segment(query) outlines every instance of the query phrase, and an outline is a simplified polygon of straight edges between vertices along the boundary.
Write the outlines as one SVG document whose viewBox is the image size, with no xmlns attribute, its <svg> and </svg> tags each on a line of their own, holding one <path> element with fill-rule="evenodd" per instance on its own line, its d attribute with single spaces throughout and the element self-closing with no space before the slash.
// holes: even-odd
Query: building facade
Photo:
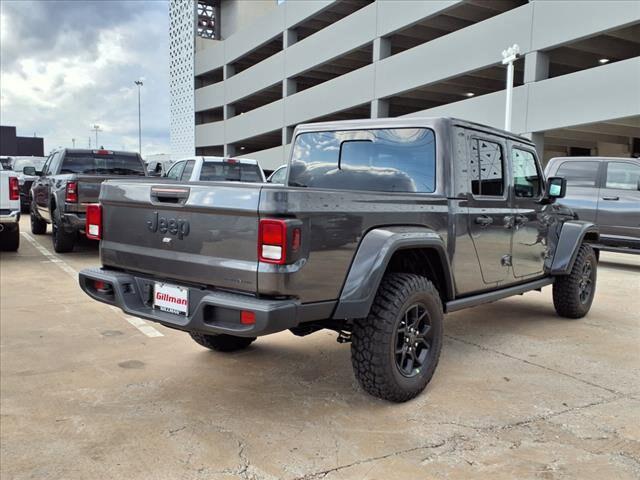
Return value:
<svg viewBox="0 0 640 480">
<path fill-rule="evenodd" d="M 409 116 L 454 116 L 503 128 L 506 68 L 501 63 L 503 50 L 516 43 L 522 54 L 515 64 L 512 131 L 532 136 L 544 159 L 560 155 L 640 155 L 640 2 L 633 0 L 586 1 L 504 0 L 241 0 L 173 0 L 171 10 L 191 12 L 190 22 L 193 38 L 183 37 L 193 52 L 193 74 L 182 77 L 193 96 L 191 112 L 172 114 L 172 142 L 187 146 L 179 152 L 212 155 L 246 156 L 257 159 L 269 171 L 286 161 L 294 127 L 300 123 L 340 119 Z M 174 124 L 189 121 L 193 129 L 174 130 Z M 173 50 L 183 47 L 171 37 Z"/>
<path fill-rule="evenodd" d="M 44 142 L 43 138 L 34 136 L 32 137 L 17 136 L 17 130 L 15 126 L 0 126 L 0 155 L 5 156 L 44 156 Z"/>
</svg>

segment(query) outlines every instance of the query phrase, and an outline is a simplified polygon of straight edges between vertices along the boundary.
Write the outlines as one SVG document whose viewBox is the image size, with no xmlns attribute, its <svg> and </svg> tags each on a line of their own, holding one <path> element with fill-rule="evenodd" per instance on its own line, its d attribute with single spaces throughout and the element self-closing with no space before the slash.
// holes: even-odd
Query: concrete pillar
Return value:
<svg viewBox="0 0 640 480">
<path fill-rule="evenodd" d="M 373 62 L 381 60 L 390 56 L 391 54 L 391 43 L 389 39 L 380 37 L 374 38 L 373 47 Z"/>
<path fill-rule="evenodd" d="M 284 127 L 282 130 L 282 145 L 286 145 L 290 143 L 292 140 L 293 135 L 294 127 Z"/>
<path fill-rule="evenodd" d="M 223 120 L 227 120 L 231 118 L 236 115 L 235 108 L 235 106 L 231 104 L 227 104 L 223 106 Z"/>
<path fill-rule="evenodd" d="M 283 97 L 287 97 L 296 93 L 297 91 L 297 82 L 295 79 L 289 78 L 285 78 L 283 81 Z"/>
<path fill-rule="evenodd" d="M 535 145 L 537 155 L 540 162 L 543 166 L 546 166 L 543 161 L 544 157 L 544 132 L 533 132 L 531 133 L 527 133 L 523 134 L 524 137 L 530 139 Z"/>
<path fill-rule="evenodd" d="M 289 78 L 285 78 L 283 82 L 283 98 L 295 94 L 297 91 L 297 82 L 293 79 Z M 288 29 L 283 31 L 283 48 L 287 48 L 296 43 L 297 41 L 297 32 L 292 29 Z"/>
<path fill-rule="evenodd" d="M 547 79 L 549 76 L 549 58 L 548 54 L 540 51 L 534 51 L 525 55 L 524 84 Z"/>
<path fill-rule="evenodd" d="M 227 157 L 232 157 L 236 155 L 236 150 L 235 145 L 229 144 L 225 144 L 224 147 L 224 156 Z"/>
<path fill-rule="evenodd" d="M 385 99 L 374 99 L 371 103 L 371 118 L 387 118 L 389 115 L 389 101 Z"/>
<path fill-rule="evenodd" d="M 283 48 L 287 48 L 294 44 L 298 41 L 297 32 L 293 29 L 287 29 L 283 31 Z"/>
<path fill-rule="evenodd" d="M 231 64 L 225 64 L 223 67 L 223 78 L 224 80 L 228 79 L 234 75 L 235 73 L 235 69 L 233 65 Z"/>
</svg>

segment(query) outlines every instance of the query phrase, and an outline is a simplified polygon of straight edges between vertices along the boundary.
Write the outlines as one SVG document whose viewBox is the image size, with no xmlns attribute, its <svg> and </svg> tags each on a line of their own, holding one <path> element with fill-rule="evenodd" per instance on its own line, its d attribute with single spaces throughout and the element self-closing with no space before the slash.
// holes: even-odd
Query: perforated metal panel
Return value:
<svg viewBox="0 0 640 480">
<path fill-rule="evenodd" d="M 193 0 L 171 0 L 169 9 L 170 23 L 170 128 L 171 154 L 173 160 L 195 154 L 194 85 L 194 49 L 196 22 L 196 8 Z"/>
</svg>

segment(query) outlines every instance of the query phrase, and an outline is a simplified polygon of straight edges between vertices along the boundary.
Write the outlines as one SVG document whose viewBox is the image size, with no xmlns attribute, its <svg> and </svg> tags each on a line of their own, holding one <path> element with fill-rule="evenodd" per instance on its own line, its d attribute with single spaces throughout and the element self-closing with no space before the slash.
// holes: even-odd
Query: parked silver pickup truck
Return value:
<svg viewBox="0 0 640 480">
<path fill-rule="evenodd" d="M 97 201 L 102 183 L 109 178 L 146 176 L 145 164 L 137 153 L 106 150 L 60 149 L 50 154 L 41 172 L 33 183 L 30 192 L 30 210 L 31 232 L 36 235 L 45 234 L 49 222 L 52 226 L 52 239 L 54 251 L 61 253 L 72 251 L 75 245 L 78 234 L 84 232 L 86 205 Z M 23 173 L 35 175 L 37 171 L 33 168 Z"/>
<path fill-rule="evenodd" d="M 640 253 L 640 159 L 607 157 L 557 157 L 550 160 L 546 168 L 546 174 L 550 176 L 563 176 L 567 182 L 567 193 L 561 203 L 572 209 L 580 220 L 585 220 L 598 225 L 600 232 L 600 242 L 593 248 L 622 253 Z"/>
<path fill-rule="evenodd" d="M 101 267 L 81 271 L 79 285 L 93 299 L 120 307 L 127 313 L 185 331 L 200 345 L 223 352 L 248 347 L 258 337 L 287 329 L 300 337 L 325 328 L 337 331 L 340 342 L 351 342 L 352 363 L 357 379 L 368 393 L 393 401 L 405 401 L 421 393 L 435 371 L 443 341 L 443 314 L 552 285 L 554 306 L 560 317 L 577 318 L 587 315 L 595 295 L 597 260 L 590 243 L 598 241 L 598 230 L 592 223 L 575 220 L 573 213 L 555 202 L 564 195 L 565 181 L 558 177 L 545 178 L 530 140 L 496 129 L 456 119 L 398 118 L 300 125 L 296 129 L 285 184 L 228 182 L 180 182 L 151 179 L 105 181 L 98 204 L 88 207 L 86 230 L 100 240 Z"/>
</svg>

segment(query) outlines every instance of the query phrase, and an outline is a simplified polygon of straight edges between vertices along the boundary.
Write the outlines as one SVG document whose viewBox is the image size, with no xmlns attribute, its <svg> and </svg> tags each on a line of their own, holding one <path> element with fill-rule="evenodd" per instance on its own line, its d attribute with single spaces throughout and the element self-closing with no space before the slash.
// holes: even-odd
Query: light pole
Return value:
<svg viewBox="0 0 640 480">
<path fill-rule="evenodd" d="M 141 86 L 143 85 L 143 81 L 141 80 L 137 80 L 133 82 L 138 86 L 138 116 L 139 138 L 139 153 L 141 157 L 141 103 L 140 99 L 141 95 Z"/>
<path fill-rule="evenodd" d="M 510 131 L 511 129 L 512 103 L 513 82 L 514 72 L 514 67 L 513 63 L 517 58 L 520 52 L 519 46 L 516 44 L 505 50 L 502 51 L 503 61 L 502 59 L 502 64 L 507 66 L 506 94 L 505 117 L 505 130 Z"/>
<path fill-rule="evenodd" d="M 101 131 L 102 131 L 99 125 L 95 124 L 97 125 L 93 125 L 92 131 L 93 129 L 95 132 L 95 147 L 96 149 L 99 148 L 98 145 L 98 132 Z"/>
<path fill-rule="evenodd" d="M 76 139 L 74 138 L 71 139 L 72 141 L 73 148 L 75 148 L 75 143 Z"/>
</svg>

